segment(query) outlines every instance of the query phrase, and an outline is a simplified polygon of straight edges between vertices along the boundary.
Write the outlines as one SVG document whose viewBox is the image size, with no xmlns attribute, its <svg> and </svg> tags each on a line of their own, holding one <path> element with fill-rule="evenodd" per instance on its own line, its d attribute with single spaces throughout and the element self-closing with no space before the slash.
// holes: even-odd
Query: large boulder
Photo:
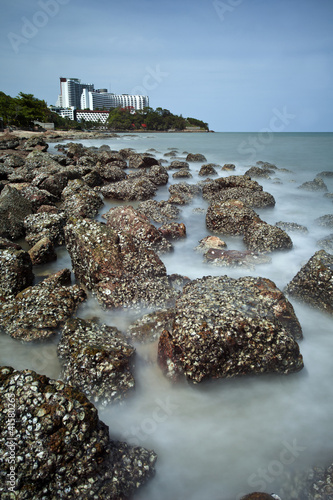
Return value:
<svg viewBox="0 0 333 500">
<path fill-rule="evenodd" d="M 330 314 L 333 314 L 333 255 L 328 253 L 324 250 L 320 250 L 314 254 L 289 283 L 285 290 L 288 295 L 321 310 L 325 311 Z"/>
<path fill-rule="evenodd" d="M 47 151 L 48 147 L 48 145 L 45 140 L 43 136 L 33 136 L 28 139 L 24 142 L 23 149 L 27 151 L 33 151 L 35 150 L 43 152 Z"/>
<path fill-rule="evenodd" d="M 131 372 L 133 365 L 133 359 L 135 351 L 134 347 L 130 345 L 123 334 L 117 328 L 78 318 L 66 320 L 58 347 L 58 355 L 63 360 L 62 370 L 63 380 L 80 389 L 93 401 L 104 405 L 124 399 L 134 387 L 134 378 Z"/>
<path fill-rule="evenodd" d="M 138 243 L 161 253 L 171 251 L 173 247 L 158 229 L 154 225 L 150 223 L 148 217 L 134 209 L 132 206 L 124 206 L 112 208 L 103 216 L 107 221 L 107 226 L 118 232 L 125 231 L 130 234 L 136 239 Z"/>
<path fill-rule="evenodd" d="M 194 197 L 200 194 L 200 187 L 196 185 L 185 183 L 187 182 L 183 182 L 176 184 L 169 186 L 170 197 L 168 201 L 170 203 L 181 205 L 185 205 L 186 204 L 191 203 Z"/>
<path fill-rule="evenodd" d="M 77 285 L 69 286 L 70 282 L 70 270 L 65 269 L 53 275 L 34 286 L 30 286 L 22 291 L 5 303 L 0 303 L 0 327 L 8 334 L 17 339 L 25 341 L 32 341 L 38 339 L 44 339 L 50 337 L 56 333 L 58 328 L 74 313 L 80 303 L 86 298 L 86 294 L 82 288 Z"/>
<path fill-rule="evenodd" d="M 182 296 L 176 302 L 174 320 L 172 330 L 163 332 L 159 341 L 158 359 L 163 372 L 174 381 L 184 376 L 189 380 L 196 383 L 206 379 L 230 377 L 248 374 L 276 373 L 286 374 L 299 371 L 303 366 L 303 362 L 296 339 L 303 337 L 301 327 L 290 303 L 272 281 L 262 278 L 247 277 L 236 279 L 225 276 L 219 277 L 206 277 L 193 281 L 184 287 Z"/>
<path fill-rule="evenodd" d="M 189 153 L 186 158 L 186 161 L 189 162 L 205 162 L 207 161 L 206 157 L 202 154 L 196 153 Z"/>
<path fill-rule="evenodd" d="M 30 370 L 17 371 L 10 367 L 1 367 L 0 372 L 1 410 L 0 415 L 0 447 L 3 460 L 0 475 L 0 495 L 2 499 L 16 498 L 20 500 L 29 499 L 49 499 L 60 498 L 68 500 L 94 498 L 99 499 L 124 500 L 130 496 L 154 474 L 154 466 L 157 457 L 155 453 L 140 447 L 133 447 L 121 442 L 111 441 L 108 428 L 98 417 L 97 410 L 81 391 L 61 381 L 54 380 Z"/>
<path fill-rule="evenodd" d="M 45 212 L 28 215 L 24 220 L 24 226 L 26 234 L 25 240 L 32 246 L 33 246 L 45 237 L 51 241 L 53 245 L 64 245 L 64 227 L 68 218 L 64 212 L 55 213 Z"/>
<path fill-rule="evenodd" d="M 155 158 L 149 155 L 133 153 L 129 157 L 129 168 L 149 168 L 153 166 L 154 165 L 159 165 L 159 161 Z"/>
<path fill-rule="evenodd" d="M 32 270 L 32 263 L 29 254 L 20 247 L 6 240 L 0 239 L 0 301 L 4 300 L 5 297 L 14 296 L 22 290 L 31 285 L 32 285 L 34 276 Z"/>
<path fill-rule="evenodd" d="M 243 235 L 254 221 L 260 221 L 259 217 L 254 210 L 241 201 L 236 199 L 232 199 L 224 202 L 213 202 L 208 208 L 206 215 L 206 225 L 208 229 L 216 233 L 219 233 L 227 235 Z"/>
<path fill-rule="evenodd" d="M 177 219 L 180 213 L 180 209 L 173 204 L 163 200 L 162 201 L 152 200 L 148 200 L 139 203 L 138 208 L 139 211 L 150 219 L 158 223 L 162 223 L 167 222 L 171 220 Z"/>
<path fill-rule="evenodd" d="M 124 231 L 119 233 L 104 224 L 86 219 L 70 219 L 68 224 L 65 228 L 66 245 L 72 260 L 73 267 L 76 278 L 91 290 L 95 292 L 99 301 L 106 307 L 121 307 L 125 306 L 138 307 L 143 304 L 147 306 L 156 305 L 163 306 L 173 301 L 178 293 L 170 286 L 166 273 L 166 268 L 160 259 L 154 251 L 137 243 L 133 237 Z"/>
<path fill-rule="evenodd" d="M 32 203 L 28 200 L 16 189 L 10 186 L 5 186 L 0 195 L 0 236 L 5 238 L 16 239 L 25 235 L 24 223 L 23 222 L 26 216 L 32 213 Z"/>
<path fill-rule="evenodd" d="M 271 225 L 261 220 L 254 220 L 252 224 L 247 227 L 245 233 L 244 242 L 249 250 L 260 253 L 277 251 L 278 250 L 288 250 L 292 249 L 293 245 L 291 238 L 284 230 L 279 227 Z"/>
<path fill-rule="evenodd" d="M 60 208 L 69 216 L 78 217 L 95 217 L 98 213 L 99 209 L 105 204 L 98 193 L 97 193 L 80 179 L 70 180 L 67 186 L 62 192 L 62 197 L 63 201 Z"/>
<path fill-rule="evenodd" d="M 153 197 L 157 190 L 157 185 L 152 182 L 146 175 L 142 175 L 138 177 L 131 177 L 117 182 L 111 183 L 106 185 L 101 188 L 101 192 L 104 197 L 118 200 L 127 201 L 132 201 L 136 200 L 140 201 L 147 200 Z"/>
</svg>

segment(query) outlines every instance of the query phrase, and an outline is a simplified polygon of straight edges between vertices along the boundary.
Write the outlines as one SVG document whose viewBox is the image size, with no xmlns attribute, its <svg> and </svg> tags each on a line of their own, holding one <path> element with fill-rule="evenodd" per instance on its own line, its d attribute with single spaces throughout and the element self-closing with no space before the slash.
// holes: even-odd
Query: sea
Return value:
<svg viewBox="0 0 333 500">
<path fill-rule="evenodd" d="M 109 426 L 111 438 L 155 450 L 158 456 L 155 477 L 134 495 L 134 500 L 238 500 L 243 494 L 258 491 L 280 494 L 282 500 L 291 500 L 290 486 L 312 466 L 325 466 L 333 462 L 333 317 L 290 298 L 302 327 L 304 338 L 298 342 L 304 359 L 304 369 L 298 373 L 285 376 L 277 374 L 226 379 L 195 385 L 183 381 L 175 385 L 165 378 L 157 364 L 157 343 L 136 344 L 135 393 L 124 402 L 99 409 L 99 418 Z M 217 267 L 203 261 L 203 256 L 194 250 L 200 240 L 212 233 L 206 227 L 204 215 L 209 204 L 198 195 L 190 205 L 182 206 L 178 221 L 186 224 L 187 238 L 174 244 L 174 252 L 161 257 L 169 274 L 177 273 L 194 279 L 206 276 L 260 276 L 271 279 L 282 290 L 314 253 L 321 248 L 319 241 L 333 233 L 333 228 L 318 225 L 317 218 L 333 213 L 333 198 L 325 195 L 325 191 L 309 191 L 298 188 L 305 182 L 314 180 L 323 170 L 333 172 L 333 133 L 278 133 L 262 132 L 258 133 L 160 133 L 120 134 L 114 138 L 76 141 L 86 146 L 109 145 L 112 150 L 132 148 L 139 153 L 150 151 L 167 166 L 174 159 L 164 155 L 174 149 L 177 159 L 185 160 L 188 153 L 202 153 L 208 162 L 222 166 L 230 162 L 236 167 L 234 172 L 223 171 L 218 166 L 218 177 L 243 174 L 258 161 L 273 163 L 278 169 L 267 179 L 256 179 L 276 200 L 276 207 L 256 210 L 262 219 L 271 224 L 278 222 L 293 222 L 306 226 L 308 233 L 290 232 L 293 250 L 271 254 L 272 262 L 249 269 Z M 45 342 L 21 343 L 1 333 L 0 338 L 0 363 L 19 369 L 31 369 L 53 378 L 61 378 L 60 366 L 56 353 L 58 338 Z M 93 296 L 77 310 L 77 316 L 84 318 L 99 317 L 100 321 L 126 332 L 128 325 L 146 312 L 117 312 L 102 310 Z M 34 268 L 37 281 L 49 273 L 72 266 L 67 251 L 61 247 L 56 263 Z M 168 200 L 168 186 L 184 180 L 171 178 L 175 170 L 169 170 L 169 184 L 160 188 L 155 196 L 156 200 Z M 184 181 L 193 184 L 206 179 L 198 175 L 202 163 L 190 163 L 192 178 Z M 222 237 L 230 249 L 246 249 L 241 237 Z M 101 215 L 120 203 L 107 200 L 96 219 L 103 221 Z M 322 177 L 329 193 L 333 193 L 333 177 Z M 49 152 L 56 152 L 55 145 L 50 143 Z"/>
</svg>

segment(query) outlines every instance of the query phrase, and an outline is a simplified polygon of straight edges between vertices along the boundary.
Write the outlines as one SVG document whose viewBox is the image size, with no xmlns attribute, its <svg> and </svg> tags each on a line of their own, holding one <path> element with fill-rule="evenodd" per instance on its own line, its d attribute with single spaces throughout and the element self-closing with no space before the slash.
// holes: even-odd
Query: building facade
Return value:
<svg viewBox="0 0 333 500">
<path fill-rule="evenodd" d="M 98 91 L 90 91 L 87 89 L 83 89 L 81 96 L 81 110 L 89 109 L 92 110 L 109 110 L 118 107 L 130 107 L 136 110 L 141 110 L 149 106 L 149 100 L 148 96 L 123 94 L 119 95 L 107 92 L 105 88 Z"/>
<path fill-rule="evenodd" d="M 107 120 L 109 115 L 109 111 L 97 111 L 83 110 L 80 110 L 76 111 L 76 119 L 78 122 L 87 121 L 103 124 L 105 124 Z"/>
<path fill-rule="evenodd" d="M 94 91 L 94 84 L 82 84 L 80 79 L 74 78 L 66 78 L 60 77 L 60 94 L 57 101 L 56 106 L 63 108 L 69 108 L 73 106 L 78 110 L 81 106 L 81 97 L 83 90 Z"/>
</svg>

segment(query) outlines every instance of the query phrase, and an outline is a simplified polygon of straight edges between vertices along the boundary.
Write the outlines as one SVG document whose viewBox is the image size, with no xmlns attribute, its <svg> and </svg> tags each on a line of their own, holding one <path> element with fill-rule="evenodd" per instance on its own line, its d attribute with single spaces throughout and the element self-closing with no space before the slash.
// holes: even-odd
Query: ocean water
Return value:
<svg viewBox="0 0 333 500">
<path fill-rule="evenodd" d="M 272 375 L 221 380 L 193 386 L 183 382 L 173 386 L 163 375 L 156 363 L 157 343 L 136 345 L 137 357 L 135 371 L 136 393 L 124 403 L 99 410 L 100 418 L 109 426 L 111 437 L 156 450 L 158 457 L 155 477 L 134 496 L 135 500 L 236 500 L 250 491 L 282 492 L 281 488 L 298 473 L 315 464 L 325 465 L 333 462 L 333 362 L 333 318 L 291 299 L 305 336 L 299 343 L 305 366 L 301 372 L 287 376 Z M 178 273 L 193 279 L 208 275 L 261 276 L 272 279 L 281 290 L 319 248 L 317 241 L 333 232 L 332 228 L 318 226 L 316 218 L 333 212 L 333 198 L 325 197 L 323 191 L 313 192 L 297 189 L 303 182 L 313 180 L 321 171 L 333 171 L 333 134 L 244 133 L 170 134 L 123 134 L 118 138 L 80 142 L 89 146 L 108 144 L 114 151 L 129 146 L 139 153 L 154 148 L 156 157 L 170 161 L 164 154 L 177 148 L 177 158 L 185 159 L 187 152 L 204 154 L 208 163 L 235 163 L 235 172 L 218 171 L 220 176 L 241 175 L 259 160 L 273 163 L 279 168 L 270 179 L 255 179 L 277 199 L 275 208 L 257 210 L 262 219 L 272 224 L 279 221 L 300 223 L 308 228 L 308 234 L 290 233 L 293 243 L 292 251 L 273 253 L 271 263 L 259 266 L 254 270 L 215 267 L 203 262 L 202 255 L 195 252 L 194 248 L 202 238 L 210 234 L 205 225 L 205 213 L 197 213 L 196 208 L 206 209 L 208 204 L 199 196 L 189 205 L 182 207 L 178 221 L 186 223 L 187 239 L 175 244 L 175 252 L 161 256 L 169 274 Z M 22 344 L 2 334 L 0 338 L 0 363 L 13 366 L 18 369 L 29 368 L 55 378 L 60 376 L 60 366 L 56 356 L 56 339 L 45 343 Z M 79 308 L 77 315 L 83 318 L 99 315 L 100 320 L 124 330 L 138 314 L 103 311 L 92 297 Z M 48 272 L 71 266 L 67 251 L 60 249 L 57 263 L 34 269 L 40 280 Z M 230 249 L 245 249 L 242 237 L 222 237 Z M 181 181 L 173 178 L 170 170 L 169 184 L 157 191 L 156 200 L 168 199 L 168 186 Z M 203 163 L 190 163 L 193 178 L 184 180 L 194 184 L 203 178 L 197 175 Z M 333 193 L 333 177 L 324 179 L 329 192 Z M 99 215 L 98 220 L 114 204 L 108 200 Z"/>
</svg>

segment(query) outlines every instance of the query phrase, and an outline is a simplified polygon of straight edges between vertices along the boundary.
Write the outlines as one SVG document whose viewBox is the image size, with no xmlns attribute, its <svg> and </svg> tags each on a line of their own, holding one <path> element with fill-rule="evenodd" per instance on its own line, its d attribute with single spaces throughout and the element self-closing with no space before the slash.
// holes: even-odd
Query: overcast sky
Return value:
<svg viewBox="0 0 333 500">
<path fill-rule="evenodd" d="M 333 0 L 132 0 L 1 0 L 0 90 L 14 97 L 21 91 L 32 94 L 50 104 L 55 104 L 59 94 L 59 76 L 80 78 L 83 83 L 93 83 L 96 88 L 106 88 L 115 93 L 143 93 L 150 97 L 150 106 L 166 108 L 174 113 L 205 120 L 214 131 L 257 131 L 269 129 L 273 131 L 332 131 L 333 99 L 332 91 L 333 55 Z"/>
</svg>

